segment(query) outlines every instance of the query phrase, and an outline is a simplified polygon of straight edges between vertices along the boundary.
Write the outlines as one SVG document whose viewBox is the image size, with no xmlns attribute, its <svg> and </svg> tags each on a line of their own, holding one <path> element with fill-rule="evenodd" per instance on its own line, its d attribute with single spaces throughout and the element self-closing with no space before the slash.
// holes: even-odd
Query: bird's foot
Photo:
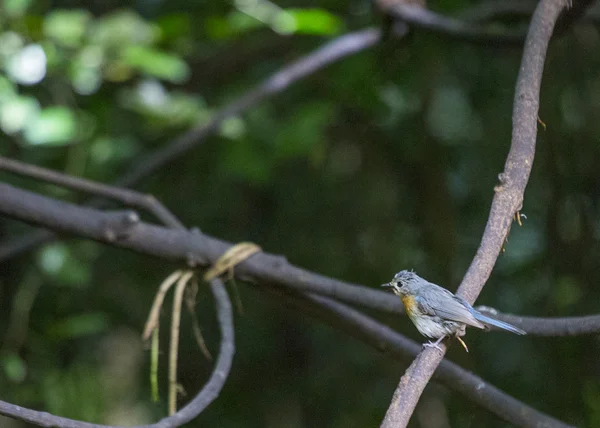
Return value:
<svg viewBox="0 0 600 428">
<path fill-rule="evenodd" d="M 439 345 L 441 342 L 445 337 L 443 336 L 439 338 L 434 342 L 427 342 L 423 344 L 423 347 L 428 348 L 435 348 L 439 350 L 443 353 L 444 351 Z"/>
</svg>

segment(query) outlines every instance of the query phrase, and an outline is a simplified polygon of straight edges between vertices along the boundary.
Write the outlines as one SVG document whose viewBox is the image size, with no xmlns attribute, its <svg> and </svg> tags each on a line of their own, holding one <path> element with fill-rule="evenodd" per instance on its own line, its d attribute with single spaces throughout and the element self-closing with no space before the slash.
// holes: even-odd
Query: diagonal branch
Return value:
<svg viewBox="0 0 600 428">
<path fill-rule="evenodd" d="M 472 304 L 480 293 L 491 272 L 511 227 L 514 216 L 522 207 L 523 197 L 532 167 L 535 150 L 540 89 L 546 52 L 558 16 L 565 5 L 565 0 L 542 0 L 538 5 L 532 19 L 525 44 L 522 61 L 517 82 L 513 113 L 513 129 L 511 146 L 506 162 L 504 171 L 500 176 L 500 185 L 496 187 L 489 218 L 478 250 L 458 290 L 457 294 Z M 388 428 L 406 427 L 426 385 L 444 356 L 445 351 L 439 352 L 434 348 L 428 348 L 421 352 L 404 374 L 395 392 L 381 427 Z"/>
<path fill-rule="evenodd" d="M 153 424 L 140 426 L 133 428 L 172 428 L 179 427 L 195 418 L 217 397 L 223 386 L 230 370 L 235 349 L 234 340 L 233 315 L 230 301 L 222 281 L 218 280 L 211 281 L 211 288 L 216 304 L 221 337 L 221 342 L 219 355 L 212 374 L 209 380 L 195 398 L 175 414 Z M 119 428 L 109 426 L 83 422 L 61 417 L 0 401 L 0 414 L 48 428 Z"/>
<path fill-rule="evenodd" d="M 240 114 L 268 98 L 285 90 L 294 83 L 343 58 L 373 46 L 380 40 L 380 33 L 378 29 L 371 28 L 343 35 L 335 39 L 309 54 L 279 70 L 257 86 L 217 112 L 206 124 L 199 125 L 137 163 L 135 167 L 118 180 L 118 185 L 128 187 L 144 178 L 203 142 L 208 137 L 217 132 L 224 120 Z"/>
<path fill-rule="evenodd" d="M 377 322 L 371 318 L 343 304 L 322 296 L 311 294 L 283 293 L 279 290 L 261 286 L 261 290 L 282 298 L 291 306 L 298 309 L 335 327 L 381 351 L 403 361 L 407 361 L 419 353 L 421 346 L 415 342 L 406 338 L 388 327 Z M 537 428 L 541 427 L 552 428 L 565 428 L 570 426 L 530 407 L 488 383 L 483 379 L 447 360 L 443 360 L 434 376 L 437 381 L 458 392 L 507 422 L 523 427 Z"/>
</svg>

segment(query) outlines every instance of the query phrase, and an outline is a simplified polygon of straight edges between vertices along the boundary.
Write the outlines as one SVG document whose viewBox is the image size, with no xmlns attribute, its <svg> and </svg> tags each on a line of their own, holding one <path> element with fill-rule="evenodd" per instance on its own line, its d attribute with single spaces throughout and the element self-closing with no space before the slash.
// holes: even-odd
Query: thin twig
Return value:
<svg viewBox="0 0 600 428">
<path fill-rule="evenodd" d="M 525 38 L 525 34 L 523 31 L 511 29 L 499 29 L 496 27 L 489 27 L 479 23 L 466 21 L 444 16 L 436 13 L 423 7 L 403 2 L 393 2 L 378 0 L 374 1 L 384 13 L 396 19 L 418 28 L 440 34 L 444 36 L 464 40 L 475 43 L 496 44 L 521 44 Z"/>
<path fill-rule="evenodd" d="M 175 228 L 183 228 L 183 224 L 165 207 L 155 198 L 151 195 L 144 194 L 131 190 L 103 184 L 82 178 L 67 175 L 44 168 L 10 159 L 0 156 L 0 170 L 2 170 L 48 182 L 62 187 L 84 192 L 105 198 L 119 201 L 127 206 L 141 208 L 153 214 L 165 225 Z"/>
<path fill-rule="evenodd" d="M 565 0 L 541 0 L 534 13 L 525 44 L 524 52 L 517 82 L 513 113 L 513 130 L 511 148 L 508 155 L 504 171 L 500 176 L 500 185 L 496 187 L 489 218 L 478 250 L 456 294 L 472 304 L 480 293 L 491 272 L 510 229 L 514 214 L 522 208 L 523 197 L 532 167 L 535 150 L 540 89 L 546 52 L 557 19 L 565 4 Z M 435 348 L 428 348 L 421 352 L 406 371 L 397 388 L 382 424 L 382 428 L 399 428 L 407 426 L 421 394 L 445 354 L 445 345 L 442 352 Z"/>
<path fill-rule="evenodd" d="M 268 98 L 285 90 L 294 83 L 339 60 L 375 45 L 380 39 L 380 30 L 373 28 L 369 28 L 341 36 L 325 44 L 309 54 L 290 64 L 283 67 L 254 88 L 217 112 L 208 123 L 201 124 L 177 138 L 154 153 L 138 162 L 137 166 L 133 168 L 116 183 L 122 186 L 128 187 L 146 177 L 158 169 L 178 158 L 191 149 L 204 142 L 206 138 L 217 132 L 223 122 L 227 119 L 238 115 Z"/>
</svg>

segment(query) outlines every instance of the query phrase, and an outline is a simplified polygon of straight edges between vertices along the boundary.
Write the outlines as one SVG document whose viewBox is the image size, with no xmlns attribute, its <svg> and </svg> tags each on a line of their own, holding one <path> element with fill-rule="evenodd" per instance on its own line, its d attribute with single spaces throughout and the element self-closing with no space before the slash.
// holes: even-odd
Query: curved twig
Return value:
<svg viewBox="0 0 600 428">
<path fill-rule="evenodd" d="M 352 308 L 328 298 L 312 294 L 285 293 L 273 288 L 261 287 L 261 291 L 281 297 L 293 307 L 301 309 L 303 314 L 307 313 L 312 316 L 318 318 L 381 351 L 389 354 L 393 357 L 407 362 L 419 353 L 422 346 L 380 323 Z M 523 427 L 537 428 L 541 427 L 550 428 L 565 428 L 571 426 L 550 416 L 536 410 L 500 390 L 474 374 L 447 360 L 443 360 L 434 376 L 435 379 L 449 388 L 462 394 L 505 421 Z"/>
<path fill-rule="evenodd" d="M 233 321 L 233 315 L 230 301 L 223 284 L 220 280 L 216 279 L 211 282 L 211 288 L 215 301 L 221 336 L 221 342 L 219 354 L 211 377 L 194 399 L 176 413 L 153 424 L 140 426 L 132 428 L 172 428 L 181 426 L 198 416 L 218 395 L 222 388 L 229 373 L 235 351 Z M 83 422 L 57 416 L 44 412 L 36 411 L 2 401 L 0 401 L 0 414 L 47 428 L 119 428 L 116 427 Z"/>
<path fill-rule="evenodd" d="M 500 185 L 496 187 L 489 218 L 478 250 L 456 294 L 472 304 L 480 293 L 491 272 L 511 227 L 514 215 L 522 206 L 524 192 L 532 167 L 535 150 L 540 89 L 546 52 L 556 21 L 565 4 L 565 0 L 541 0 L 534 13 L 527 36 L 521 65 L 517 82 L 513 113 L 513 129 L 511 146 L 506 162 L 504 171 L 500 176 Z M 427 348 L 417 356 L 400 381 L 382 425 L 383 428 L 397 428 L 406 426 L 426 385 L 444 356 L 445 351 L 439 352 L 434 348 Z"/>
</svg>

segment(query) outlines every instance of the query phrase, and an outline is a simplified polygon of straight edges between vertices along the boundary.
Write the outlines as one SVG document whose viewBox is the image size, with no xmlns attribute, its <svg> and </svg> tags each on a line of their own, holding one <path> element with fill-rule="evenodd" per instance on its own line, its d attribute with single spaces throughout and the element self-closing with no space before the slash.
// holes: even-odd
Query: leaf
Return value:
<svg viewBox="0 0 600 428">
<path fill-rule="evenodd" d="M 3 11 L 7 15 L 11 17 L 15 17 L 22 16 L 27 10 L 31 4 L 33 0 L 3 0 Z"/>
<path fill-rule="evenodd" d="M 35 120 L 35 119 L 39 113 L 40 108 L 36 99 L 32 97 L 15 96 L 3 102 L 0 108 L 0 126 L 4 132 L 10 135 L 20 131 L 29 123 Z M 9 93 L 3 91 L 2 96 L 10 97 Z"/>
<path fill-rule="evenodd" d="M 326 35 L 333 35 L 341 33 L 344 27 L 343 22 L 340 18 L 322 9 L 318 9 L 286 9 L 284 13 L 293 19 L 294 27 L 293 32 L 299 34 Z"/>
<path fill-rule="evenodd" d="M 155 49 L 137 45 L 126 48 L 123 57 L 126 64 L 146 74 L 174 82 L 183 82 L 189 75 L 189 69 L 186 63 L 181 59 L 174 55 L 159 51 Z"/>
<path fill-rule="evenodd" d="M 147 45 L 152 43 L 158 39 L 160 32 L 157 27 L 147 22 L 134 12 L 128 11 L 120 11 L 105 17 L 97 21 L 92 29 L 91 39 L 96 43 L 105 47 L 114 47 L 121 48 L 133 45 Z"/>
<path fill-rule="evenodd" d="M 52 12 L 45 18 L 43 28 L 44 33 L 48 38 L 52 39 L 58 43 L 68 47 L 76 47 L 81 45 L 84 36 L 89 24 L 91 17 L 87 11 L 81 10 L 58 10 Z"/>
<path fill-rule="evenodd" d="M 75 114 L 69 109 L 65 107 L 50 107 L 41 111 L 39 115 L 34 120 L 27 124 L 25 131 L 25 137 L 30 144 L 35 145 L 41 145 L 60 146 L 72 142 L 76 134 L 76 125 Z"/>
</svg>

